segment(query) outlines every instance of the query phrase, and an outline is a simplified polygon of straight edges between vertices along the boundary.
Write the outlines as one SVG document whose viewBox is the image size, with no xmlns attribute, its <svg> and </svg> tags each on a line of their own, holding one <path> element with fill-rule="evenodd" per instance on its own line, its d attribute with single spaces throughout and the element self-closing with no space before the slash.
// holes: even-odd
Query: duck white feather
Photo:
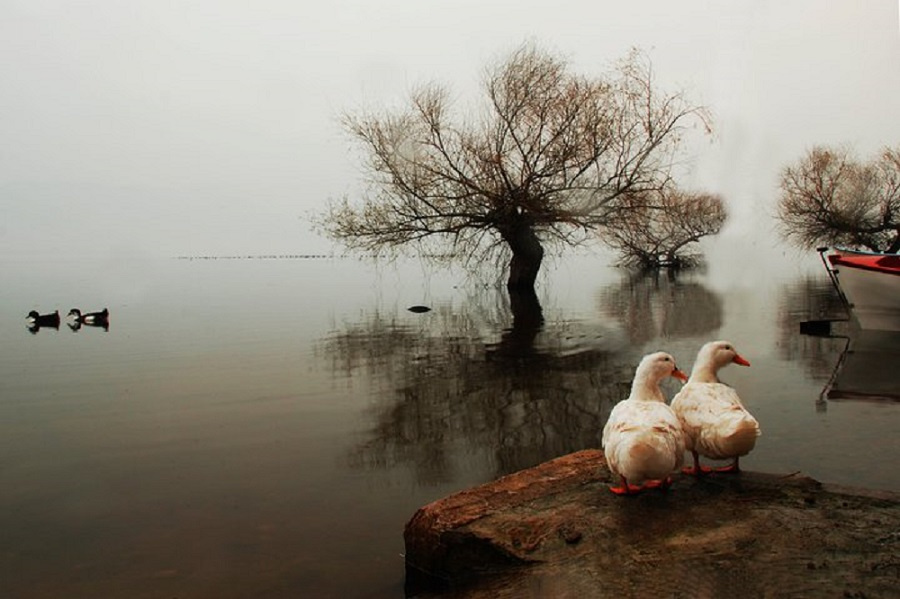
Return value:
<svg viewBox="0 0 900 599">
<path fill-rule="evenodd" d="M 684 429 L 686 449 L 691 452 L 694 462 L 693 467 L 684 470 L 689 473 L 701 475 L 712 469 L 700 466 L 700 455 L 714 460 L 732 459 L 731 465 L 716 470 L 722 472 L 739 472 L 739 458 L 748 454 L 754 447 L 760 432 L 759 423 L 744 406 L 735 390 L 718 379 L 718 370 L 731 363 L 747 366 L 751 364 L 737 352 L 732 344 L 726 341 L 713 341 L 704 345 L 699 352 L 688 383 L 677 393 L 671 404 Z"/>
<path fill-rule="evenodd" d="M 685 449 L 685 442 L 681 424 L 674 412 L 666 403 L 658 383 L 669 375 L 683 380 L 687 378 L 677 367 L 672 356 L 663 352 L 644 356 L 636 370 L 629 397 L 615 405 L 602 432 L 602 444 L 609 469 L 621 479 L 621 486 L 610 488 L 615 494 L 630 494 L 645 488 L 669 485 L 669 474 L 681 466 Z"/>
</svg>

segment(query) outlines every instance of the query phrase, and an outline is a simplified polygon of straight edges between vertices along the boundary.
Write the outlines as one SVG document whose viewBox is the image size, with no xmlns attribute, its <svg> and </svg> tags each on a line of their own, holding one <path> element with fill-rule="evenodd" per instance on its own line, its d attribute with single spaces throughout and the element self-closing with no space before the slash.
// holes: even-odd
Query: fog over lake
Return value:
<svg viewBox="0 0 900 599">
<path fill-rule="evenodd" d="M 266 0 L 252 4 L 204 1 L 171 4 L 145 1 L 122 3 L 98 0 L 75 4 L 49 1 L 9 2 L 0 26 L 2 123 L 0 238 L 1 259 L 72 256 L 321 253 L 332 245 L 311 233 L 307 218 L 329 198 L 360 191 L 359 159 L 337 122 L 344 110 L 398 104 L 415 85 L 432 80 L 449 84 L 461 103 L 476 101 L 482 71 L 528 39 L 568 57 L 577 72 L 600 74 L 635 46 L 648 51 L 661 87 L 685 89 L 694 101 L 711 107 L 717 134 L 689 152 L 694 168 L 684 184 L 723 194 L 734 216 L 720 243 L 744 243 L 768 231 L 779 169 L 815 144 L 850 144 L 865 157 L 900 138 L 895 99 L 900 95 L 898 2 L 721 2 L 713 0 L 612 2 L 447 2 L 433 5 L 401 0 L 382 2 L 337 1 L 326 5 Z"/>
<path fill-rule="evenodd" d="M 286 2 L 10 1 L 0 22 L 0 282 L 0 597 L 404 597 L 403 526 L 419 505 L 571 451 L 599 446 L 599 433 L 612 406 L 626 395 L 634 367 L 642 354 L 664 348 L 688 371 L 701 344 L 714 337 L 730 339 L 753 365 L 723 371 L 761 423 L 763 437 L 741 466 L 769 472 L 804 473 L 826 482 L 900 491 L 899 381 L 888 367 L 900 357 L 897 336 L 867 336 L 840 322 L 825 338 L 799 334 L 800 321 L 844 315 L 816 254 L 782 244 L 773 223 L 779 171 L 815 144 L 847 145 L 864 158 L 900 141 L 900 19 L 897 2 L 734 1 L 536 2 Z M 568 57 L 575 72 L 599 75 L 635 46 L 648 52 L 659 84 L 709 107 L 715 119 L 714 137 L 690 136 L 680 180 L 686 187 L 721 194 L 731 215 L 721 235 L 703 241 L 708 266 L 693 272 L 636 276 L 614 266 L 615 256 L 600 247 L 546 257 L 532 301 L 511 297 L 492 273 L 435 267 L 411 258 L 389 263 L 356 258 L 311 231 L 310 220 L 330 198 L 359 194 L 365 182 L 360 155 L 338 124 L 343 111 L 401 105 L 410 90 L 426 80 L 447 83 L 462 106 L 477 102 L 482 71 L 528 40 Z M 71 326 L 64 314 L 109 308 L 109 327 Z M 62 314 L 60 327 L 27 328 L 25 316 L 31 309 Z"/>
</svg>

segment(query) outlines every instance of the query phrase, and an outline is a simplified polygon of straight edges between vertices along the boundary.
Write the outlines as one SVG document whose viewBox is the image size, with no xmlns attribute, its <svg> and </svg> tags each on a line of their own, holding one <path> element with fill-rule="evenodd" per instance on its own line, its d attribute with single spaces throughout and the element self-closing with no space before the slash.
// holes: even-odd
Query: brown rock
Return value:
<svg viewBox="0 0 900 599">
<path fill-rule="evenodd" d="M 617 497 L 606 490 L 612 480 L 601 451 L 586 449 L 450 496 L 420 508 L 407 525 L 404 535 L 411 593 L 428 598 L 428 586 L 420 587 L 421 581 L 451 585 L 440 597 L 569 597 L 642 596 L 653 595 L 695 597 L 739 596 L 886 596 L 896 591 L 900 572 L 900 495 L 825 486 L 809 478 L 796 475 L 780 476 L 755 473 L 710 476 L 701 480 L 679 475 L 669 492 L 651 490 L 634 497 Z"/>
</svg>

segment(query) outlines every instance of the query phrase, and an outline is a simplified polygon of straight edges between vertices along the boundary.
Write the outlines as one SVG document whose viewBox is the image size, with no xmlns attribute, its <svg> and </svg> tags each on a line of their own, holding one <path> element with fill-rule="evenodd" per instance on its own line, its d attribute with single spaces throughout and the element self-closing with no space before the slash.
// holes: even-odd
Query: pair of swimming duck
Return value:
<svg viewBox="0 0 900 599">
<path fill-rule="evenodd" d="M 730 459 L 732 464 L 714 471 L 721 472 L 739 472 L 739 458 L 752 450 L 760 433 L 758 421 L 746 410 L 734 389 L 718 380 L 717 372 L 728 364 L 751 365 L 728 341 L 713 341 L 704 345 L 699 352 L 690 378 L 677 368 L 674 358 L 665 352 L 651 353 L 642 359 L 636 370 L 629 397 L 614 407 L 603 430 L 602 444 L 610 470 L 620 479 L 620 485 L 611 487 L 611 492 L 622 495 L 636 493 L 647 488 L 666 487 L 671 483 L 670 474 L 682 466 L 685 451 L 691 451 L 694 466 L 684 468 L 683 472 L 701 476 L 714 470 L 700 464 L 700 455 L 717 460 Z M 686 383 L 668 406 L 659 385 L 669 375 Z"/>
<path fill-rule="evenodd" d="M 75 323 L 90 324 L 100 324 L 108 322 L 109 316 L 108 308 L 104 308 L 103 311 L 83 313 L 77 308 L 72 308 L 67 315 L 74 318 Z M 35 310 L 31 310 L 27 316 L 36 326 L 45 326 L 58 327 L 60 323 L 60 318 L 58 310 L 52 313 L 44 314 L 40 314 Z"/>
</svg>

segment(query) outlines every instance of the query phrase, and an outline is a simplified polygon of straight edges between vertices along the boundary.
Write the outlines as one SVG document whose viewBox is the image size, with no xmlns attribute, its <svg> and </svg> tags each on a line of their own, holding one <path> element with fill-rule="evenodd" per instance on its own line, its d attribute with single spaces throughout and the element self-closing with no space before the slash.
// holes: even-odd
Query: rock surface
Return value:
<svg viewBox="0 0 900 599">
<path fill-rule="evenodd" d="M 632 497 L 617 497 L 606 490 L 612 480 L 601 451 L 586 449 L 436 501 L 418 510 L 405 529 L 408 595 L 419 597 L 548 597 L 559 598 L 660 596 L 671 597 L 893 597 L 900 586 L 900 495 L 827 486 L 800 475 L 781 476 L 747 472 L 737 475 L 711 475 L 701 480 L 679 475 L 669 492 L 651 490 Z"/>
</svg>

